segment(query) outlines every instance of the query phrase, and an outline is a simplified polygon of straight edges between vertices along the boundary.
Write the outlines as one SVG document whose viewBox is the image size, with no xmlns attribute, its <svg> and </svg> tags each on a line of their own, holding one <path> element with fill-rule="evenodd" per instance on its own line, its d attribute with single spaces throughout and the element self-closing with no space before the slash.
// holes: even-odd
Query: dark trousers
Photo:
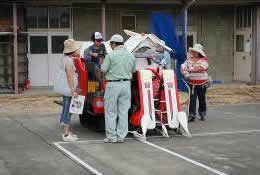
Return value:
<svg viewBox="0 0 260 175">
<path fill-rule="evenodd" d="M 189 84 L 190 90 L 190 100 L 189 113 L 189 117 L 196 117 L 197 104 L 197 97 L 199 101 L 199 107 L 198 111 L 200 116 L 205 118 L 207 109 L 206 102 L 206 96 L 207 86 L 206 88 L 205 84 L 201 85 L 193 85 Z"/>
</svg>

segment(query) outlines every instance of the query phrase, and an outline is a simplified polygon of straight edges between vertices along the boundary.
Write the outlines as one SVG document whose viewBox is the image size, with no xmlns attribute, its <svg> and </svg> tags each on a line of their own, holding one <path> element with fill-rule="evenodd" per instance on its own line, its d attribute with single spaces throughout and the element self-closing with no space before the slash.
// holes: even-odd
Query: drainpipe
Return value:
<svg viewBox="0 0 260 175">
<path fill-rule="evenodd" d="M 18 51 L 17 34 L 17 11 L 16 4 L 17 3 L 13 2 L 13 57 L 14 61 L 13 64 L 14 72 L 13 70 L 14 74 L 14 90 L 15 94 L 18 94 Z"/>
<path fill-rule="evenodd" d="M 188 8 L 197 0 L 191 0 L 187 2 L 186 2 L 184 6 L 181 11 L 181 12 L 184 16 L 184 25 L 182 29 L 182 33 L 184 40 L 185 48 L 187 51 L 187 33 L 188 17 Z"/>
<path fill-rule="evenodd" d="M 106 40 L 106 8 L 105 1 L 102 1 L 101 14 L 101 19 L 102 33 L 103 39 Z"/>
</svg>

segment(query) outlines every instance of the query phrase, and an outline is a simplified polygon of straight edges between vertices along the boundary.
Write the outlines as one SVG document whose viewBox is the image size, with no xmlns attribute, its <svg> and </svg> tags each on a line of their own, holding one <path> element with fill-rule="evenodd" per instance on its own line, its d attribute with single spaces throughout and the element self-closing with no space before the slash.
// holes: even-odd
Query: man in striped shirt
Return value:
<svg viewBox="0 0 260 175">
<path fill-rule="evenodd" d="M 182 64 L 181 69 L 181 73 L 186 77 L 191 91 L 190 96 L 189 117 L 189 121 L 191 122 L 195 120 L 196 116 L 196 107 L 197 97 L 199 100 L 199 109 L 198 111 L 202 121 L 204 121 L 205 120 L 207 108 L 206 103 L 206 91 L 207 89 L 206 84 L 208 81 L 209 76 L 208 75 L 208 59 L 206 55 L 203 50 L 203 46 L 199 44 L 195 44 L 193 48 L 189 48 L 188 57 L 186 61 Z"/>
</svg>

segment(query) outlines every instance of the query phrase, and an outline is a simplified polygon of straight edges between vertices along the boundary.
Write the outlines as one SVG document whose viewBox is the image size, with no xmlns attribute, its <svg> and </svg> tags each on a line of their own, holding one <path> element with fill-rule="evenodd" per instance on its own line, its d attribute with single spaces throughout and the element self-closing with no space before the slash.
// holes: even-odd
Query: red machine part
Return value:
<svg viewBox="0 0 260 175">
<path fill-rule="evenodd" d="M 104 113 L 104 98 L 94 98 L 93 103 L 93 112 L 97 114 L 98 114 Z"/>
<path fill-rule="evenodd" d="M 138 88 L 138 94 L 139 92 L 138 97 L 140 98 L 136 100 L 139 100 L 140 107 L 138 111 L 134 112 L 130 118 L 130 123 L 131 125 L 136 127 L 141 126 L 141 119 L 144 113 L 143 98 L 143 97 L 142 93 L 140 89 L 142 89 L 142 84 L 140 74 L 140 72 L 137 72 Z"/>
<path fill-rule="evenodd" d="M 78 73 L 78 85 L 81 91 L 81 95 L 86 96 L 87 96 L 88 79 L 88 73 L 85 68 L 85 65 L 82 59 L 78 58 L 75 58 L 74 61 L 77 73 Z M 85 102 L 87 99 L 88 98 L 85 98 Z"/>
</svg>

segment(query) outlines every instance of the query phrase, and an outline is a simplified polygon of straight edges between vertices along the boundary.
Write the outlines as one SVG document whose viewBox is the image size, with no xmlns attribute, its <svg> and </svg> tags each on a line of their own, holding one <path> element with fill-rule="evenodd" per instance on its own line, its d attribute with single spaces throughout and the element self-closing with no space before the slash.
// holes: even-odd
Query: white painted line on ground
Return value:
<svg viewBox="0 0 260 175">
<path fill-rule="evenodd" d="M 260 130 L 248 130 L 246 131 L 237 131 L 223 132 L 208 133 L 202 133 L 192 134 L 192 136 L 203 136 L 218 135 L 225 135 L 236 134 L 245 133 L 249 133 L 260 132 Z"/>
<path fill-rule="evenodd" d="M 222 132 L 206 133 L 197 133 L 191 135 L 193 136 L 202 136 L 219 135 L 228 135 L 232 134 L 249 133 L 260 132 L 260 130 L 246 130 L 242 131 L 230 131 Z M 81 141 L 69 142 L 56 142 L 53 144 L 57 144 L 59 145 L 63 144 L 76 143 L 104 143 L 104 140 L 79 140 Z M 146 138 L 149 138 L 147 139 L 152 138 L 162 138 L 167 139 L 166 137 L 162 136 L 151 136 Z M 176 137 L 184 137 L 186 136 L 180 135 L 171 135 L 169 136 Z M 136 140 L 136 138 L 126 138 L 125 140 L 127 141 L 127 140 L 131 141 L 129 140 Z"/>
<path fill-rule="evenodd" d="M 56 142 L 54 143 L 53 143 L 56 147 L 72 159 L 78 163 L 89 171 L 95 175 L 103 175 L 103 174 L 88 164 L 83 161 L 78 157 L 63 147 L 59 144 L 61 142 Z"/>
<path fill-rule="evenodd" d="M 256 103 L 258 102 L 254 103 L 245 103 L 231 104 L 212 104 L 206 105 L 210 107 L 221 106 L 240 106 L 253 105 L 260 105 L 260 103 Z"/>
<path fill-rule="evenodd" d="M 226 175 L 228 174 L 219 171 L 215 169 L 203 164 L 193 160 L 189 158 L 174 152 L 167 149 L 154 144 L 145 140 L 140 139 L 138 140 L 153 147 L 160 150 L 170 154 L 174 156 L 178 157 L 191 163 L 200 167 L 208 170 L 209 171 L 219 175 Z"/>
</svg>

